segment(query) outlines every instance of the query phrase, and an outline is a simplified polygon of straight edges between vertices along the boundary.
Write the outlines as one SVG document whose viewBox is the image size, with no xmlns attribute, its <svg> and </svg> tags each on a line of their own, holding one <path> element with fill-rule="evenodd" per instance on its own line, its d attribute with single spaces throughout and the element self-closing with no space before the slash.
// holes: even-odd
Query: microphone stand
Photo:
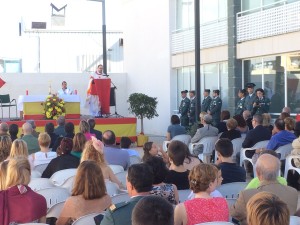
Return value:
<svg viewBox="0 0 300 225">
<path fill-rule="evenodd" d="M 114 107 L 115 110 L 114 114 L 111 114 L 106 117 L 107 118 L 112 117 L 119 118 L 123 118 L 123 116 L 121 116 L 121 115 L 117 113 L 117 109 L 116 96 L 116 91 L 114 91 L 118 88 L 117 87 L 111 79 L 112 88 L 111 86 L 112 90 L 113 88 L 114 98 L 114 104 L 115 102 Z M 103 76 L 109 77 L 109 75 L 105 75 Z"/>
</svg>

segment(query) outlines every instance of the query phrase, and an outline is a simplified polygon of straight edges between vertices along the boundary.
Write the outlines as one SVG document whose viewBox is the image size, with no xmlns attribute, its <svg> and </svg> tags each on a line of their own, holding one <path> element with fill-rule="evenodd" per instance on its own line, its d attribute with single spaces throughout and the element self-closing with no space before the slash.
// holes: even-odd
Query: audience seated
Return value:
<svg viewBox="0 0 300 225">
<path fill-rule="evenodd" d="M 19 131 L 19 126 L 16 124 L 10 124 L 9 129 L 9 134 L 11 138 L 12 142 L 13 141 L 19 137 L 17 136 Z"/>
<path fill-rule="evenodd" d="M 97 163 L 93 161 L 83 161 L 79 166 L 75 177 L 74 186 L 72 192 L 72 196 L 67 199 L 64 205 L 60 215 L 57 221 L 56 220 L 56 225 L 62 225 L 71 224 L 77 219 L 85 215 L 92 213 L 100 213 L 109 207 L 112 203 L 111 198 L 106 193 L 106 188 L 101 169 Z"/>
<path fill-rule="evenodd" d="M 241 225 L 247 224 L 246 217 L 246 205 L 251 197 L 255 194 L 261 192 L 265 191 L 270 192 L 278 196 L 281 200 L 287 204 L 291 215 L 293 215 L 296 211 L 298 199 L 298 192 L 294 188 L 280 184 L 277 179 L 278 172 L 280 168 L 280 163 L 279 159 L 269 154 L 264 154 L 259 157 L 256 164 L 256 173 L 260 183 L 259 187 L 256 189 L 250 189 L 241 191 L 237 200 L 235 204 L 231 208 L 230 213 L 231 211 L 231 216 L 239 221 Z"/>
<path fill-rule="evenodd" d="M 32 131 L 32 135 L 37 138 L 38 138 L 39 134 L 40 133 L 36 131 L 36 125 L 34 120 L 27 120 L 26 122 L 30 124 L 31 124 L 33 130 Z"/>
<path fill-rule="evenodd" d="M 82 133 L 78 133 L 74 136 L 73 141 L 73 148 L 71 152 L 71 156 L 72 155 L 80 159 L 81 159 L 81 156 L 86 142 L 86 138 L 84 134 Z"/>
<path fill-rule="evenodd" d="M 130 164 L 130 161 L 128 152 L 122 150 L 117 146 L 116 145 L 116 139 L 115 134 L 114 132 L 110 130 L 106 130 L 103 134 L 103 137 L 102 137 L 104 145 L 104 157 L 108 164 L 115 165 L 120 165 L 126 170 Z"/>
<path fill-rule="evenodd" d="M 283 112 L 290 114 L 291 114 L 291 108 L 289 107 L 285 107 L 282 109 L 282 113 Z"/>
<path fill-rule="evenodd" d="M 11 139 L 9 135 L 2 135 L 4 136 L 0 136 L 0 163 L 5 160 L 9 157 L 12 144 L 12 143 Z"/>
<path fill-rule="evenodd" d="M 50 162 L 53 159 L 57 157 L 57 153 L 56 152 L 52 152 L 49 147 L 50 145 L 51 139 L 49 135 L 45 132 L 44 133 L 40 133 L 38 138 L 38 142 L 41 150 L 37 152 L 32 154 L 28 157 L 31 167 L 33 168 L 38 165 L 42 164 L 46 164 Z"/>
<path fill-rule="evenodd" d="M 273 127 L 271 124 L 271 115 L 268 113 L 263 113 L 262 116 L 263 119 L 262 126 L 266 128 L 271 132 L 269 133 L 272 133 Z"/>
<path fill-rule="evenodd" d="M 248 225 L 265 225 L 269 224 L 276 225 L 290 225 L 290 215 L 289 210 L 286 203 L 281 200 L 275 194 L 268 192 L 261 192 L 256 194 L 251 198 L 247 204 L 247 219 Z"/>
<path fill-rule="evenodd" d="M 121 137 L 120 142 L 121 149 L 128 152 L 129 156 L 136 156 L 140 157 L 139 153 L 135 150 L 134 149 L 130 149 L 130 147 L 132 143 L 130 138 L 128 137 Z"/>
<path fill-rule="evenodd" d="M 11 158 L 18 156 L 23 156 L 27 158 L 28 158 L 29 155 L 27 146 L 26 142 L 21 139 L 18 139 L 14 140 L 11 147 L 10 154 L 8 159 Z"/>
<path fill-rule="evenodd" d="M 246 122 L 242 115 L 235 115 L 234 117 L 233 115 L 233 120 L 234 118 L 237 122 L 237 127 L 236 129 L 240 131 L 241 134 L 245 134 L 249 131 L 249 127 L 248 127 Z"/>
<path fill-rule="evenodd" d="M 64 137 L 66 136 L 65 127 L 65 117 L 63 116 L 59 116 L 57 120 L 57 122 L 58 126 L 55 128 L 54 133 L 58 135 L 60 137 Z"/>
<path fill-rule="evenodd" d="M 188 178 L 189 170 L 185 169 L 183 165 L 185 158 L 186 154 L 184 149 L 186 145 L 180 141 L 174 140 L 169 144 L 168 150 L 168 154 L 170 161 L 171 164 L 165 180 L 164 182 L 167 183 L 175 184 L 178 190 L 182 190 L 189 189 L 189 182 Z"/>
<path fill-rule="evenodd" d="M 223 180 L 222 183 L 223 184 L 235 182 L 245 182 L 246 180 L 246 173 L 245 169 L 234 162 L 233 161 L 232 157 L 233 151 L 233 147 L 232 143 L 229 139 L 225 138 L 220 138 L 215 145 L 215 149 L 218 157 L 218 159 L 216 163 L 220 166 L 222 173 Z"/>
<path fill-rule="evenodd" d="M 296 136 L 292 133 L 288 131 L 285 130 L 285 124 L 283 119 L 276 119 L 274 126 L 273 133 L 275 133 L 271 138 L 266 148 L 270 150 L 275 150 L 279 148 L 281 146 L 292 143 L 296 138 Z"/>
<path fill-rule="evenodd" d="M 282 112 L 279 117 L 279 119 L 285 120 L 283 119 L 290 117 L 290 113 L 284 112 Z"/>
<path fill-rule="evenodd" d="M 227 110 L 223 110 L 221 113 L 221 120 L 216 127 L 218 129 L 219 133 L 221 133 L 227 131 L 227 128 L 226 123 L 229 118 L 230 120 L 230 112 Z"/>
<path fill-rule="evenodd" d="M 145 196 L 149 195 L 152 188 L 153 178 L 153 174 L 150 167 L 144 163 L 140 164 L 134 164 L 129 167 L 128 172 L 126 184 L 129 196 L 131 197 L 129 201 L 120 203 L 113 205 L 107 209 L 103 219 L 101 222 L 101 225 L 132 225 L 131 216 L 133 209 L 139 200 L 140 200 Z"/>
<path fill-rule="evenodd" d="M 154 143 L 152 142 L 146 142 L 143 146 L 144 154 L 142 158 L 143 163 L 144 162 L 149 158 L 153 156 L 160 157 L 164 160 L 164 162 L 168 164 L 169 163 L 169 159 L 167 154 L 163 151 L 163 149 Z"/>
<path fill-rule="evenodd" d="M 249 110 L 245 110 L 243 113 L 243 115 L 242 115 L 250 131 L 251 130 L 253 129 L 252 121 L 251 112 Z"/>
<path fill-rule="evenodd" d="M 179 203 L 179 198 L 177 188 L 174 184 L 168 184 L 163 182 L 165 179 L 168 172 L 168 170 L 165 163 L 164 163 L 162 159 L 154 156 L 152 156 L 145 161 L 145 163 L 149 165 L 153 171 L 154 178 L 153 183 L 152 192 L 151 190 L 150 194 L 159 196 L 164 198 L 171 203 L 175 205 Z"/>
<path fill-rule="evenodd" d="M 227 203 L 224 198 L 217 197 L 213 198 L 210 194 L 214 191 L 217 185 L 217 168 L 210 164 L 200 164 L 192 169 L 189 175 L 189 182 L 191 190 L 195 193 L 195 198 L 191 200 L 188 200 L 176 206 L 174 215 L 175 219 L 175 225 L 192 225 L 200 223 L 218 221 L 229 221 L 229 212 Z"/>
<path fill-rule="evenodd" d="M 197 129 L 197 130 L 196 134 L 192 137 L 191 142 L 191 143 L 195 143 L 199 142 L 202 138 L 206 137 L 217 136 L 219 132 L 217 128 L 216 128 L 211 125 L 212 121 L 212 116 L 210 115 L 205 115 L 202 121 L 201 122 L 205 125 L 201 128 Z"/>
<path fill-rule="evenodd" d="M 42 178 L 49 178 L 56 172 L 65 169 L 76 168 L 78 167 L 80 162 L 79 158 L 74 156 L 70 154 L 73 148 L 73 140 L 69 138 L 63 138 L 60 145 L 57 150 L 58 157 L 52 159 L 46 168 L 42 175 Z"/>
<path fill-rule="evenodd" d="M 225 131 L 221 134 L 220 138 L 227 138 L 231 140 L 238 138 L 242 137 L 241 136 L 241 132 L 240 131 L 236 129 L 238 124 L 237 125 L 237 121 L 235 119 L 231 118 L 232 119 L 228 119 L 226 123 L 227 129 L 227 131 Z"/>
<path fill-rule="evenodd" d="M 1 123 L 0 124 L 0 136 L 5 135 L 9 135 L 8 130 L 9 132 L 9 127 L 7 123 L 3 122 Z"/>
<path fill-rule="evenodd" d="M 168 141 L 169 141 L 174 137 L 178 135 L 185 134 L 186 134 L 186 130 L 185 127 L 180 125 L 180 120 L 178 116 L 176 115 L 172 115 L 171 118 L 171 125 L 169 126 L 168 127 L 166 136 L 167 140 Z"/>
<path fill-rule="evenodd" d="M 91 133 L 90 130 L 90 126 L 87 121 L 83 120 L 81 120 L 79 124 L 79 128 L 80 132 L 84 134 L 86 138 L 87 142 L 89 139 L 90 141 L 92 136 L 95 137 L 96 137 L 96 135 Z"/>
<path fill-rule="evenodd" d="M 34 153 L 40 150 L 39 144 L 38 143 L 38 139 L 32 135 L 33 128 L 32 128 L 31 124 L 30 124 L 26 122 L 22 125 L 22 129 L 24 136 L 21 138 L 27 143 L 28 153 L 30 154 Z"/>
<path fill-rule="evenodd" d="M 164 199 L 160 197 L 156 196 L 147 196 L 143 198 L 135 205 L 135 206 L 132 213 L 132 225 L 174 225 L 174 210 L 172 205 Z"/>
<path fill-rule="evenodd" d="M 91 140 L 87 141 L 84 148 L 81 159 L 81 162 L 88 160 L 90 160 L 94 161 L 100 166 L 104 179 L 115 183 L 122 189 L 124 189 L 124 188 L 122 184 L 114 174 L 112 170 L 107 164 L 104 157 L 103 152 L 103 145 L 101 141 L 94 138 Z"/>
<path fill-rule="evenodd" d="M 69 122 L 64 125 L 65 133 L 66 133 L 65 137 L 73 139 L 75 134 L 74 133 L 74 124 L 71 122 Z M 59 136 L 56 140 L 52 148 L 52 151 L 56 151 L 60 144 L 60 143 L 64 136 Z"/>
<path fill-rule="evenodd" d="M 102 141 L 102 132 L 98 130 L 94 129 L 96 124 L 95 119 L 88 119 L 88 121 L 87 121 L 90 127 L 90 133 L 95 134 L 95 135 L 97 139 Z"/>
<path fill-rule="evenodd" d="M 9 160 L 7 160 L 0 163 L 0 191 L 5 190 L 6 188 L 5 184 L 6 180 L 7 172 L 7 167 Z"/>
<path fill-rule="evenodd" d="M 288 117 L 284 119 L 285 126 L 285 130 L 289 131 L 293 133 L 294 133 L 295 125 L 295 120 L 293 118 L 289 117 Z"/>
<path fill-rule="evenodd" d="M 189 147 L 185 145 L 184 149 L 185 153 L 185 158 L 184 163 L 183 165 L 185 169 L 190 170 L 195 166 L 200 164 L 202 162 L 197 157 L 192 155 L 189 150 L 188 148 Z"/>
<path fill-rule="evenodd" d="M 23 223 L 27 223 L 35 221 L 41 222 L 45 222 L 45 217 L 47 212 L 47 208 L 46 199 L 42 196 L 38 194 L 31 190 L 28 186 L 30 179 L 31 171 L 29 162 L 27 158 L 23 157 L 14 157 L 9 160 L 7 167 L 7 171 L 4 190 L 0 191 L 0 225 L 6 225 Z"/>
<path fill-rule="evenodd" d="M 52 149 L 56 141 L 59 136 L 58 135 L 54 133 L 54 124 L 50 122 L 51 123 L 47 123 L 45 126 L 45 132 L 50 136 L 50 140 L 51 140 L 49 148 L 51 148 Z"/>
</svg>

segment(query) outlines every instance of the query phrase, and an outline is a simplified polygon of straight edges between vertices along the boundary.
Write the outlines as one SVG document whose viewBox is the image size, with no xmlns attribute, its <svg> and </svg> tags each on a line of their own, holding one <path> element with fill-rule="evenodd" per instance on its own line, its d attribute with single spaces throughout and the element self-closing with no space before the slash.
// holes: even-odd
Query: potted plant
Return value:
<svg viewBox="0 0 300 225">
<path fill-rule="evenodd" d="M 144 129 L 143 120 L 144 118 L 151 119 L 158 116 L 156 109 L 158 102 L 156 97 L 150 97 L 144 94 L 140 93 L 134 93 L 130 95 L 128 100 L 129 104 L 129 112 L 133 114 L 139 119 L 141 119 L 141 131 L 139 136 L 138 134 L 138 146 L 142 146 L 144 143 L 148 141 L 148 137 L 144 135 Z"/>
</svg>

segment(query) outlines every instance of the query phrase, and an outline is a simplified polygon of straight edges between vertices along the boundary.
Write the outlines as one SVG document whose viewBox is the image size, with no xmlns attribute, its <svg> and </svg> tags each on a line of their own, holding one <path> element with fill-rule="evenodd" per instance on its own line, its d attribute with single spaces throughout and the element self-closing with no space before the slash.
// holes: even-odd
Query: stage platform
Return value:
<svg viewBox="0 0 300 225">
<path fill-rule="evenodd" d="M 127 117 L 123 117 L 121 118 L 95 118 L 96 124 L 95 129 L 100 130 L 102 133 L 106 130 L 110 130 L 114 131 L 118 144 L 120 140 L 121 136 L 126 136 L 130 138 L 135 143 L 137 139 L 136 134 L 136 127 L 137 119 L 135 118 Z M 56 126 L 58 125 L 57 124 L 56 120 L 35 120 L 36 128 L 37 132 L 44 132 L 45 125 L 50 122 L 51 122 Z M 19 136 L 22 132 L 21 127 L 27 121 L 23 120 L 18 120 L 14 121 L 2 121 L 8 123 L 8 125 L 13 124 L 17 124 L 19 127 Z M 72 122 L 75 126 L 75 133 L 79 132 L 79 124 L 81 119 L 66 119 L 66 122 Z"/>
</svg>

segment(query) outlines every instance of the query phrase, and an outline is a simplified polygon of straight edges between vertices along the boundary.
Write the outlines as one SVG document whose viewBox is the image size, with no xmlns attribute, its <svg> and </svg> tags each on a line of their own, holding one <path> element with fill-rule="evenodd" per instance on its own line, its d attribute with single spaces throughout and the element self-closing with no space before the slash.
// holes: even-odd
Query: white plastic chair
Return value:
<svg viewBox="0 0 300 225">
<path fill-rule="evenodd" d="M 86 215 L 79 218 L 71 224 L 74 225 L 90 225 L 95 224 L 94 217 L 102 213 L 93 213 Z"/>
<path fill-rule="evenodd" d="M 117 184 L 114 183 L 109 181 L 107 181 L 105 182 L 107 193 L 110 197 L 111 195 L 111 197 L 120 193 L 120 190 Z"/>
<path fill-rule="evenodd" d="M 193 143 L 189 144 L 189 149 L 191 153 L 192 154 L 193 154 L 193 150 L 195 146 L 202 144 L 203 146 L 203 153 L 198 155 L 198 158 L 205 162 L 209 163 L 209 159 L 215 147 L 215 144 L 218 139 L 218 136 L 215 136 L 211 137 L 203 137 L 199 142 L 195 143 Z"/>
<path fill-rule="evenodd" d="M 58 186 L 62 186 L 66 181 L 67 179 L 76 175 L 77 169 L 73 168 L 69 169 L 66 169 L 55 172 L 50 178 L 50 179 L 54 185 Z"/>
<path fill-rule="evenodd" d="M 33 170 L 40 172 L 42 174 L 48 165 L 48 163 L 44 164 L 41 164 L 34 167 Z"/>
<path fill-rule="evenodd" d="M 32 190 L 36 192 L 36 191 L 40 191 L 38 190 L 54 187 L 56 186 L 47 178 L 34 178 L 36 179 L 32 179 L 28 185 Z"/>
<path fill-rule="evenodd" d="M 296 216 L 290 216 L 290 224 L 288 225 L 299 225 L 300 223 L 300 217 Z"/>
<path fill-rule="evenodd" d="M 38 194 L 40 194 L 45 197 L 47 204 L 47 208 L 49 209 L 54 205 L 61 202 L 65 201 L 70 195 L 67 189 L 59 187 L 51 187 L 53 188 L 42 189 L 37 191 Z"/>
<path fill-rule="evenodd" d="M 245 154 L 246 151 L 249 150 L 254 150 L 260 148 L 266 148 L 268 144 L 269 140 L 265 140 L 267 141 L 261 141 L 255 144 L 253 147 L 249 148 L 243 148 L 241 149 L 240 160 L 240 166 L 242 166 L 244 162 L 244 161 L 248 161 L 253 165 L 252 159 L 247 157 Z"/>
<path fill-rule="evenodd" d="M 235 225 L 233 223 L 229 222 L 220 222 L 222 221 L 218 222 L 219 221 L 215 222 L 210 222 L 195 224 L 196 225 Z"/>
<path fill-rule="evenodd" d="M 131 155 L 133 156 L 130 156 L 130 165 L 142 163 L 140 162 L 142 161 L 140 157 L 135 155 Z"/>
<path fill-rule="evenodd" d="M 62 187 L 68 190 L 70 194 L 71 194 L 74 184 L 75 176 L 71 176 L 73 177 L 69 177 L 64 183 L 61 187 Z"/>
<path fill-rule="evenodd" d="M 130 200 L 130 195 L 129 197 L 128 193 L 122 193 L 115 195 L 111 197 L 112 203 L 115 204 L 122 202 L 126 202 L 126 201 Z"/>
<path fill-rule="evenodd" d="M 189 146 L 189 145 L 191 142 L 191 136 L 187 134 L 183 134 L 181 135 L 177 135 L 173 137 L 171 141 L 164 141 L 163 144 L 163 149 L 166 153 L 167 149 L 167 147 L 170 142 L 174 140 L 177 140 L 182 142 L 188 146 Z"/>
<path fill-rule="evenodd" d="M 40 178 L 41 178 L 41 173 L 40 172 L 35 170 L 31 170 L 31 179 Z"/>
<path fill-rule="evenodd" d="M 52 218 L 50 217 L 58 218 L 60 215 L 62 210 L 65 203 L 65 201 L 64 201 L 53 205 L 50 209 L 48 209 L 47 213 L 46 218 Z"/>
<path fill-rule="evenodd" d="M 123 171 L 123 172 L 116 173 L 115 175 L 118 179 L 123 185 L 125 188 L 126 186 L 126 181 L 127 171 Z"/>
<path fill-rule="evenodd" d="M 232 157 L 235 162 L 236 160 L 236 154 L 241 151 L 242 147 L 242 144 L 245 138 L 241 137 L 242 138 L 238 138 L 234 139 L 231 141 L 233 145 L 233 153 Z"/>
<path fill-rule="evenodd" d="M 284 178 L 287 179 L 288 171 L 290 170 L 292 170 L 296 171 L 299 175 L 300 173 L 300 168 L 298 168 L 294 166 L 293 167 L 292 160 L 295 159 L 299 159 L 300 161 L 300 155 L 290 155 L 286 157 L 285 167 Z"/>
<path fill-rule="evenodd" d="M 118 165 L 109 165 L 109 166 L 113 171 L 114 174 L 121 172 L 125 171 L 124 170 L 124 168 L 122 166 Z"/>
<path fill-rule="evenodd" d="M 289 144 L 288 144 L 281 146 L 276 150 L 274 151 L 279 154 L 280 154 L 280 160 L 282 160 L 286 159 L 286 158 L 291 152 L 293 148 L 291 143 Z"/>
<path fill-rule="evenodd" d="M 218 187 L 217 190 L 221 193 L 224 198 L 229 199 L 237 199 L 239 195 L 240 191 L 244 190 L 246 188 L 247 184 L 247 182 L 232 182 L 234 183 L 230 183 L 224 184 Z"/>
<path fill-rule="evenodd" d="M 179 200 L 180 204 L 181 203 L 185 201 L 188 200 L 188 196 L 190 195 L 191 191 L 192 190 L 188 189 L 186 190 L 178 190 Z"/>
</svg>

